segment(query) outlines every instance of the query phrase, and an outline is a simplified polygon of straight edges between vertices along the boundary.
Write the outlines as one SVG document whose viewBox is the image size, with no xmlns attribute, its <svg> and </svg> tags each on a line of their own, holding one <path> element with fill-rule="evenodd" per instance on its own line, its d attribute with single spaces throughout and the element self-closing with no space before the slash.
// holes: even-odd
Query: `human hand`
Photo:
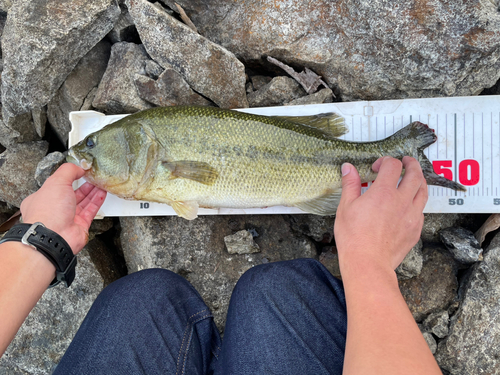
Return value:
<svg viewBox="0 0 500 375">
<path fill-rule="evenodd" d="M 84 175 L 84 169 L 70 163 L 65 163 L 50 177 L 46 181 L 40 189 L 23 200 L 20 208 L 22 214 L 23 222 L 28 223 L 41 222 L 48 228 L 62 236 L 70 246 L 75 255 L 84 247 L 88 240 L 88 230 L 93 219 L 104 202 L 106 192 L 90 184 L 86 183 L 74 192 L 72 183 Z"/>
<path fill-rule="evenodd" d="M 393 270 L 397 267 L 419 239 L 424 221 L 423 211 L 428 197 L 427 185 L 419 163 L 416 159 L 405 156 L 402 161 L 389 157 L 380 158 L 373 164 L 372 169 L 379 174 L 367 192 L 361 195 L 361 183 L 359 175 L 355 167 L 350 164 L 343 165 L 342 194 L 337 212 L 334 230 L 341 271 L 349 270 L 350 266 L 357 263 L 367 264 Z M 405 173 L 399 186 L 397 185 L 403 168 L 405 168 Z"/>
</svg>

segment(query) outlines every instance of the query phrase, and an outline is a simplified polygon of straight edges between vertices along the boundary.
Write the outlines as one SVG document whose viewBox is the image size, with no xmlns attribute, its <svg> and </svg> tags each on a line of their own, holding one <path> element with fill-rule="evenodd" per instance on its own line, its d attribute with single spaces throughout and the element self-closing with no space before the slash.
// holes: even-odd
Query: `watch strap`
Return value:
<svg viewBox="0 0 500 375">
<path fill-rule="evenodd" d="M 32 246 L 46 257 L 56 268 L 56 278 L 51 282 L 50 287 L 55 286 L 62 282 L 68 288 L 75 278 L 75 270 L 77 259 L 72 252 L 71 248 L 63 238 L 55 232 L 47 228 L 42 223 L 38 222 L 33 224 L 28 224 L 24 223 L 13 226 L 4 236 L 0 241 L 0 243 L 11 241 L 19 241 L 24 244 Z"/>
</svg>

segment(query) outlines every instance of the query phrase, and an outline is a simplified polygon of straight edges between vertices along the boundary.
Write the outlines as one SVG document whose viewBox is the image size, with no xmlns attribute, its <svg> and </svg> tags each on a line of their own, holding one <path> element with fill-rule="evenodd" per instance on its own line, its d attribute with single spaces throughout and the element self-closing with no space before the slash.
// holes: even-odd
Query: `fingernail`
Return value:
<svg viewBox="0 0 500 375">
<path fill-rule="evenodd" d="M 343 163 L 341 167 L 342 177 L 343 177 L 350 173 L 351 169 L 349 164 L 345 163 L 344 164 Z"/>
</svg>

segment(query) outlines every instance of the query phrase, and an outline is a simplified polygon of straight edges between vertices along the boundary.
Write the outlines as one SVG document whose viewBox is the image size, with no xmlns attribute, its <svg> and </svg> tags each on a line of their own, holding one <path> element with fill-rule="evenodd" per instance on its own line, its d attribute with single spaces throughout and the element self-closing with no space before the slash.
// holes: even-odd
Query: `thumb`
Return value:
<svg viewBox="0 0 500 375">
<path fill-rule="evenodd" d="M 349 163 L 344 163 L 341 168 L 342 174 L 342 189 L 341 202 L 349 203 L 358 198 L 361 194 L 361 182 L 359 174 L 355 167 Z"/>
</svg>

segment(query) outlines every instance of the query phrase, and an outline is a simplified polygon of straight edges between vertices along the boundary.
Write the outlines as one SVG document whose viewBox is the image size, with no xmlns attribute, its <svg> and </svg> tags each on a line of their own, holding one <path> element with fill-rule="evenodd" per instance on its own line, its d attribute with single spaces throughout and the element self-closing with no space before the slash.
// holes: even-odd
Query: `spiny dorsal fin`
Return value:
<svg viewBox="0 0 500 375">
<path fill-rule="evenodd" d="M 271 116 L 271 117 L 291 122 L 313 128 L 319 130 L 323 133 L 330 138 L 336 138 L 341 136 L 347 133 L 348 131 L 345 125 L 344 118 L 332 112 L 327 113 L 323 113 L 314 115 L 306 116 Z"/>
<path fill-rule="evenodd" d="M 195 161 L 165 161 L 161 163 L 164 167 L 171 171 L 170 179 L 183 178 L 193 180 L 202 183 L 206 185 L 211 185 L 215 182 L 218 177 L 218 172 L 212 167 L 208 163 Z"/>
<path fill-rule="evenodd" d="M 312 200 L 295 204 L 295 206 L 305 212 L 323 216 L 328 215 L 333 215 L 336 213 L 338 205 L 340 201 L 342 189 L 340 188 L 331 193 L 326 195 Z"/>
</svg>

